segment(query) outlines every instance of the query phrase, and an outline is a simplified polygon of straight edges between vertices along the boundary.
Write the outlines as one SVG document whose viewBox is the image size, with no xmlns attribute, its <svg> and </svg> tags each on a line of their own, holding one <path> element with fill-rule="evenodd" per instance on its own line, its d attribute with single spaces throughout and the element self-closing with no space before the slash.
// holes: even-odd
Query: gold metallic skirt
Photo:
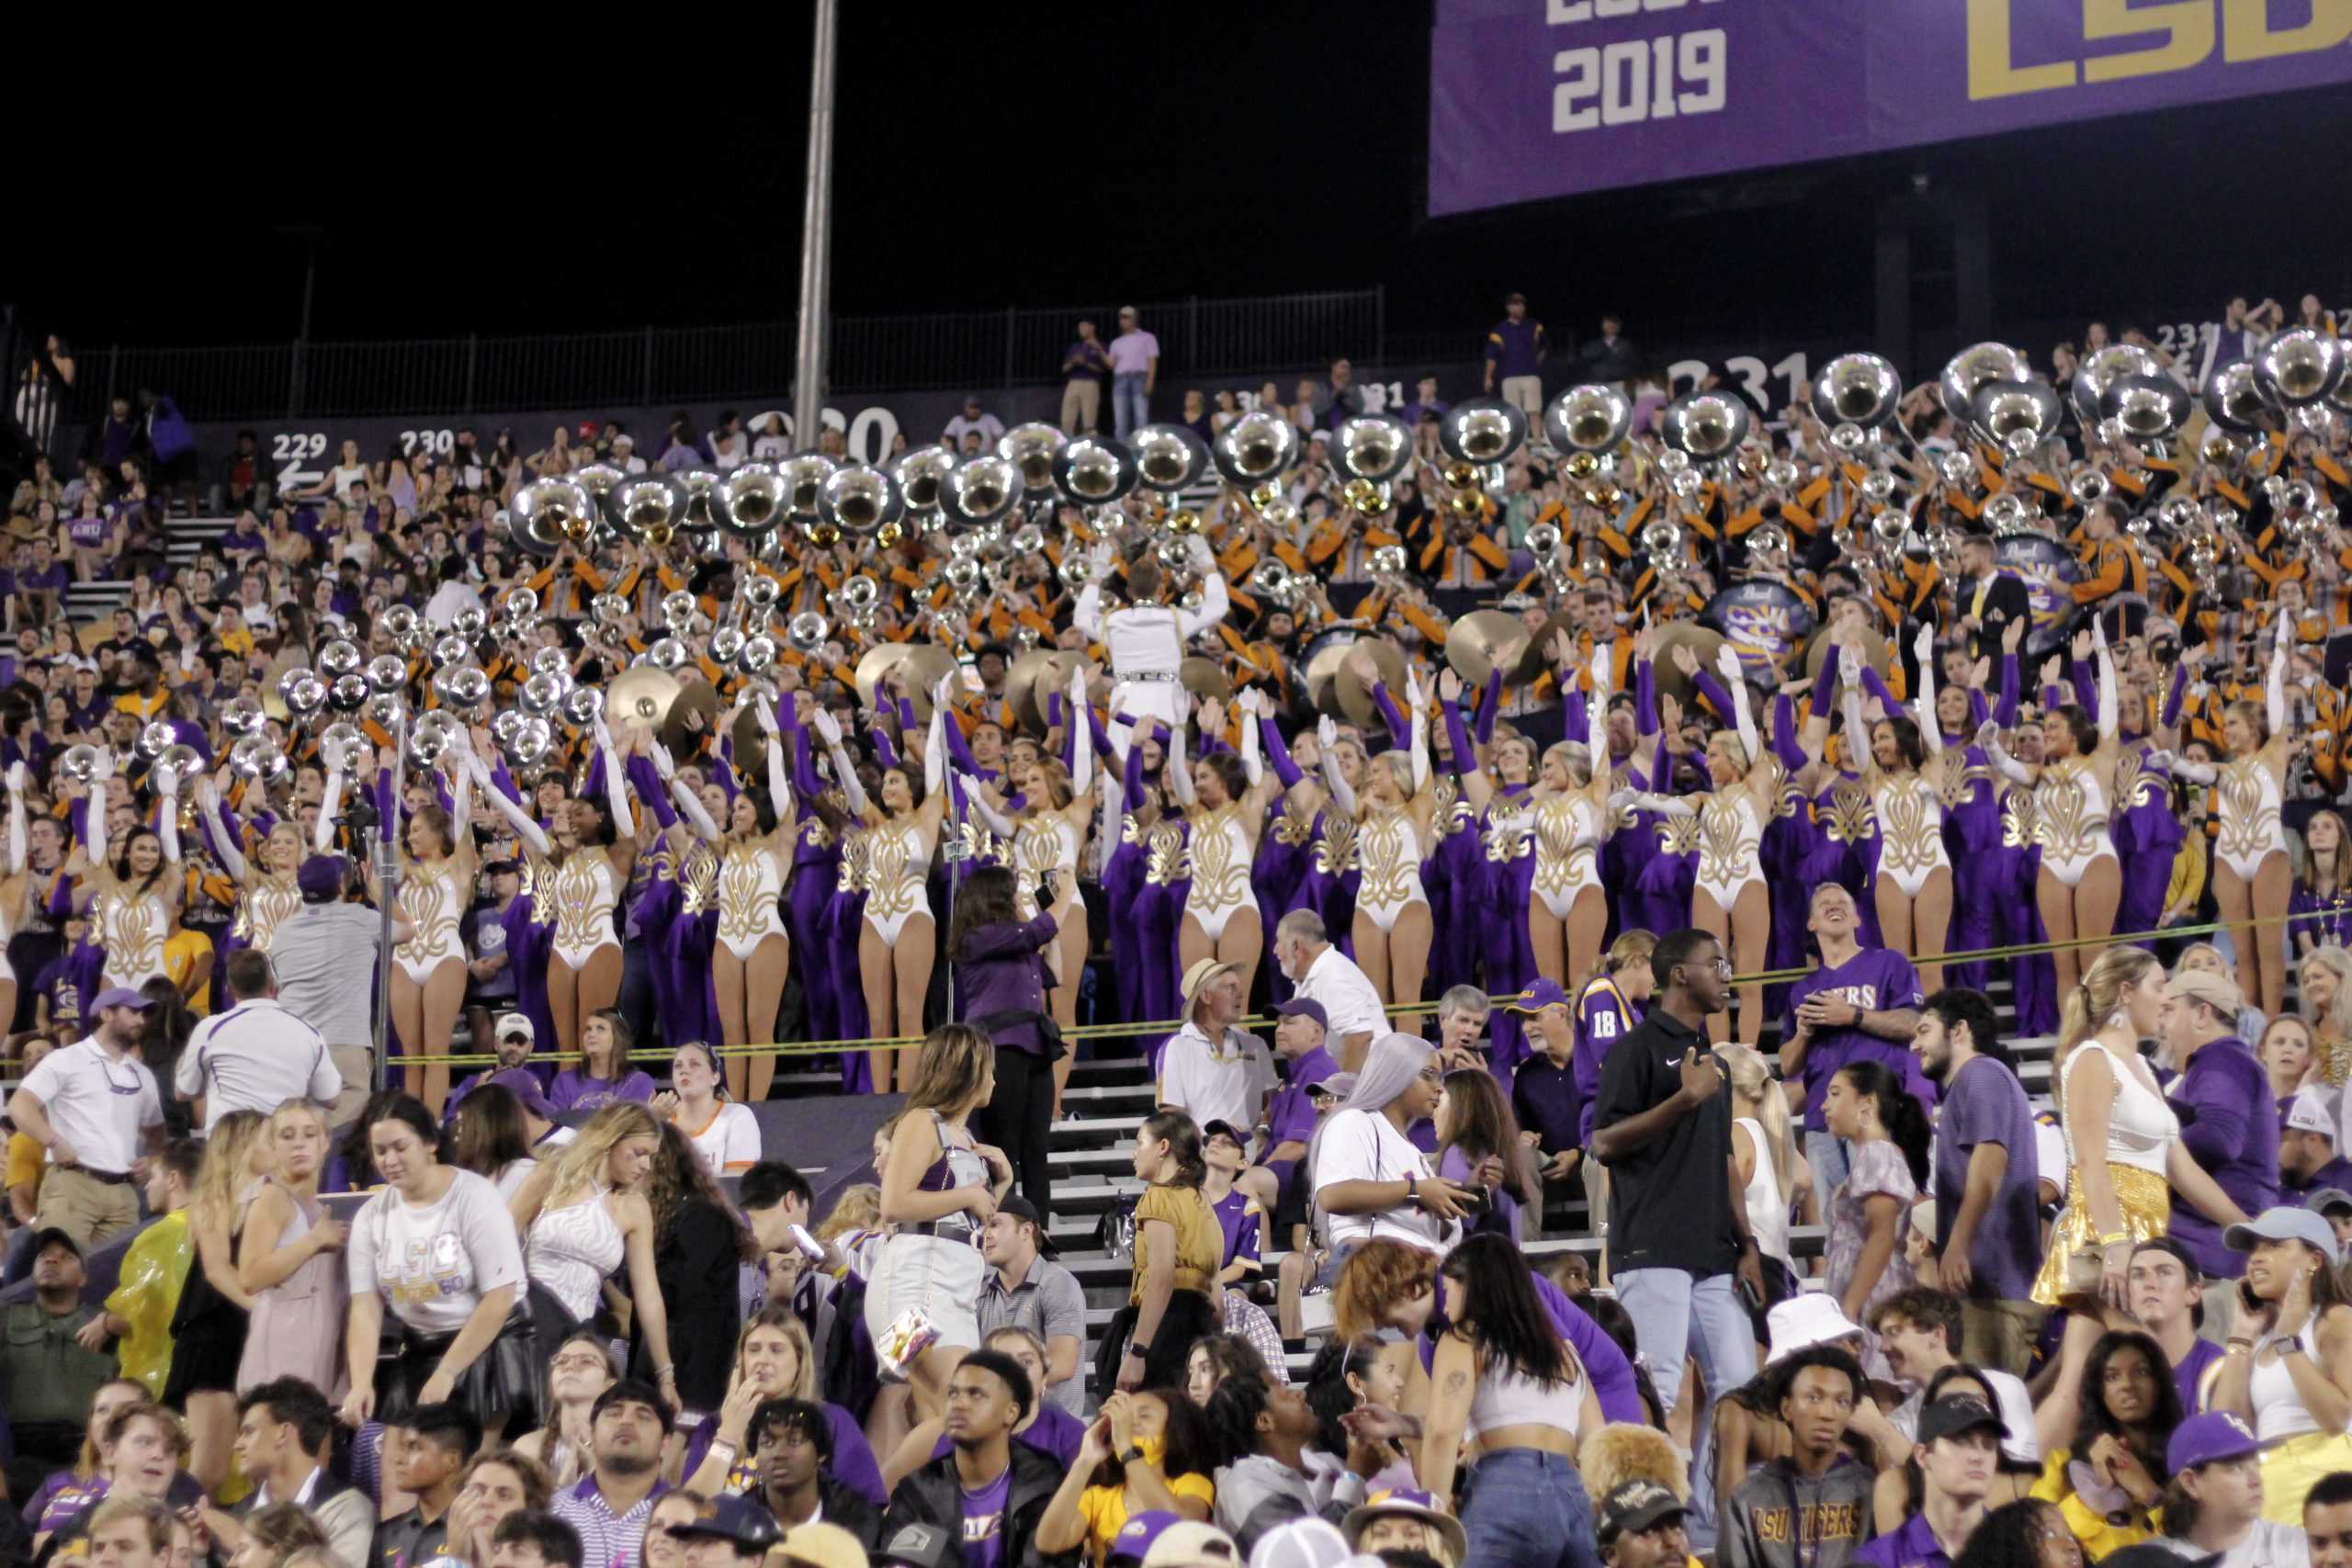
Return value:
<svg viewBox="0 0 2352 1568">
<path fill-rule="evenodd" d="M 2031 1292 L 2031 1301 L 2045 1306 L 2058 1305 L 2065 1294 L 2064 1281 L 2067 1258 L 2078 1249 L 2096 1245 L 2099 1234 L 2086 1203 L 2078 1169 L 2069 1168 L 2065 1205 L 2053 1229 L 2045 1258 Z M 2168 1183 L 2163 1176 L 2138 1167 L 2109 1163 L 2106 1168 L 2126 1230 L 2134 1242 L 2165 1235 L 2168 1224 L 2170 1201 Z"/>
</svg>

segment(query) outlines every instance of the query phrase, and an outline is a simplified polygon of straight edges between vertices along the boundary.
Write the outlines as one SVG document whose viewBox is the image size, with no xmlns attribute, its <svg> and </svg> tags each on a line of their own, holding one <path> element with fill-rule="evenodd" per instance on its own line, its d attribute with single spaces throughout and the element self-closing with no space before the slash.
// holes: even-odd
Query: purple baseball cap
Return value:
<svg viewBox="0 0 2352 1568">
<path fill-rule="evenodd" d="M 128 1008 L 142 1011 L 150 1010 L 157 1004 L 137 988 L 117 987 L 108 989 L 98 995 L 90 1005 L 93 1013 L 100 1013 L 114 1008 Z"/>
<path fill-rule="evenodd" d="M 306 903 L 321 903 L 334 901 L 340 898 L 345 886 L 346 861 L 340 855 L 319 854 L 308 857 L 301 863 L 297 874 L 298 887 Z"/>
<path fill-rule="evenodd" d="M 1295 998 L 1289 1000 L 1274 1004 L 1270 1010 L 1276 1016 L 1306 1016 L 1328 1032 L 1329 1026 L 1328 1011 L 1320 1002 L 1309 998 Z"/>
<path fill-rule="evenodd" d="M 2259 1452 L 2262 1445 L 2250 1427 L 2238 1416 L 2223 1412 L 2210 1412 L 2188 1417 L 2176 1427 L 2168 1441 L 2165 1452 L 2166 1469 L 2174 1474 L 2214 1462 L 2245 1457 Z"/>
<path fill-rule="evenodd" d="M 1551 1005 L 1568 1006 L 1568 998 L 1559 983 L 1542 977 L 1518 996 L 1503 1002 L 1506 1010 L 1526 1014 L 1533 1014 Z"/>
</svg>

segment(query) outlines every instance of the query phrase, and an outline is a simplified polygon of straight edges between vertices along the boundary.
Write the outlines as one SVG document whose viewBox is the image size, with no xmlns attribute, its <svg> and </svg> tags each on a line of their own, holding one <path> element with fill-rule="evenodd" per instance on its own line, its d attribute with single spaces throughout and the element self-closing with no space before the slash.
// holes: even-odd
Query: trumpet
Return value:
<svg viewBox="0 0 2352 1568">
<path fill-rule="evenodd" d="M 837 602 L 845 609 L 853 612 L 877 607 L 880 597 L 879 582 L 869 574 L 859 573 L 845 581 L 837 594 Z"/>
<path fill-rule="evenodd" d="M 1255 595 L 1283 604 L 1289 604 L 1298 592 L 1295 575 L 1279 559 L 1269 558 L 1261 561 L 1252 571 L 1249 582 L 1250 591 Z"/>
<path fill-rule="evenodd" d="M 2086 468 L 2072 479 L 2068 491 L 2077 503 L 2086 508 L 2104 501 L 2112 493 L 2112 484 L 2104 472 L 2095 468 Z"/>
<path fill-rule="evenodd" d="M 1539 561 L 1546 560 L 1557 555 L 1562 543 L 1562 532 L 1555 524 L 1543 523 L 1530 527 L 1525 537 L 1525 545 L 1530 553 Z"/>
<path fill-rule="evenodd" d="M 1786 529 L 1778 524 L 1765 524 L 1755 528 L 1747 536 L 1748 555 L 1760 565 L 1773 565 L 1783 559 L 1788 553 L 1789 538 Z"/>
<path fill-rule="evenodd" d="M 831 635 L 830 624 L 824 615 L 815 611 L 804 611 L 793 616 L 787 626 L 787 645 L 796 652 L 805 657 L 815 653 Z"/>
</svg>

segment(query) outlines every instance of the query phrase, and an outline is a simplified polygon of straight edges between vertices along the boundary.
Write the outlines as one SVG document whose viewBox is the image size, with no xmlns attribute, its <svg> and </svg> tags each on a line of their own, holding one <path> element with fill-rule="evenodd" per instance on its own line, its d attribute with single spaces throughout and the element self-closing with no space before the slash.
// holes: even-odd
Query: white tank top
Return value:
<svg viewBox="0 0 2352 1568">
<path fill-rule="evenodd" d="M 2265 1444 L 2319 1431 L 2320 1427 L 2294 1388 L 2290 1371 L 2283 1360 L 2257 1358 L 2249 1376 L 2248 1398 L 2254 1411 L 2256 1438 Z M 2306 1355 L 2317 1365 L 2316 1313 L 2295 1337 Z"/>
<path fill-rule="evenodd" d="M 1584 1379 L 1570 1351 L 1570 1376 L 1548 1387 L 1515 1371 L 1491 1366 L 1481 1374 L 1474 1392 L 1464 1436 L 1475 1438 L 1482 1432 L 1516 1425 L 1547 1426 L 1572 1432 L 1577 1428 L 1583 1400 Z"/>
<path fill-rule="evenodd" d="M 2124 1060 L 2094 1035 L 2070 1051 L 2061 1069 L 2062 1097 L 2066 1077 L 2091 1050 L 2104 1055 L 2118 1088 L 2110 1109 L 2105 1159 L 2108 1163 L 2132 1167 L 2161 1175 L 2165 1172 L 2167 1146 L 2179 1136 L 2179 1120 L 2167 1102 L 2147 1084 L 2137 1063 Z M 2067 1126 L 2066 1138 L 2069 1164 L 2078 1163 L 2084 1157 Z"/>
<path fill-rule="evenodd" d="M 1789 1207 L 1779 1190 L 1777 1165 L 1765 1128 L 1755 1118 L 1736 1118 L 1735 1125 L 1747 1130 L 1755 1150 L 1754 1167 L 1743 1196 L 1749 1228 L 1762 1255 L 1776 1258 L 1793 1269 L 1789 1251 Z"/>
</svg>

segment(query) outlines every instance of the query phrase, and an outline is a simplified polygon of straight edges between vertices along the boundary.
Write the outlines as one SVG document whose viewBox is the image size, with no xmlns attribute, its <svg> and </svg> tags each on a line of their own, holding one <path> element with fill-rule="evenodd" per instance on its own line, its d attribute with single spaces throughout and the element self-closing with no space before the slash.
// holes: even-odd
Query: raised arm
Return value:
<svg viewBox="0 0 2352 1568">
<path fill-rule="evenodd" d="M 1189 807 L 1195 804 L 1196 795 L 1185 752 L 1185 737 L 1191 704 L 1189 694 L 1180 691 L 1177 700 L 1178 707 L 1175 721 L 1171 726 L 1163 771 L 1163 781 L 1182 806 Z"/>
<path fill-rule="evenodd" d="M 1747 686 L 1736 651 L 1727 642 L 1718 652 L 1718 667 L 1730 691 L 1737 735 L 1752 773 L 1771 760 L 1764 749 L 1754 719 Z"/>
<path fill-rule="evenodd" d="M 2265 679 L 2265 713 L 2269 737 L 2283 743 L 2289 720 L 2285 693 L 2285 677 L 2289 659 L 2290 637 L 2283 625 L 2275 637 L 2272 655 Z"/>
<path fill-rule="evenodd" d="M 1317 733 L 1320 768 L 1325 784 L 1340 811 L 1351 818 L 1358 813 L 1358 800 L 1340 770 L 1337 753 L 1338 735 L 1336 722 L 1327 714 L 1318 722 Z"/>
<path fill-rule="evenodd" d="M 1928 755 L 1931 757 L 1941 755 L 1942 741 L 1936 716 L 1933 663 L 1935 637 L 1932 626 L 1922 624 L 1915 643 L 1915 661 L 1918 670 L 1918 693 L 1916 710 L 1917 725 Z"/>
<path fill-rule="evenodd" d="M 9 765 L 6 774 L 8 803 L 5 871 L 0 871 L 0 874 L 12 876 L 21 874 L 27 865 L 28 826 L 24 793 L 28 774 L 24 764 L 19 761 Z"/>
<path fill-rule="evenodd" d="M 1082 668 L 1073 671 L 1069 698 L 1069 717 L 1066 722 L 1066 732 L 1072 737 L 1073 753 L 1070 768 L 1070 788 L 1074 801 L 1086 795 L 1092 783 L 1094 756 L 1092 714 L 1087 698 L 1086 671 Z"/>
<path fill-rule="evenodd" d="M 221 804 L 216 784 L 208 777 L 198 782 L 197 797 L 199 812 L 212 852 L 233 879 L 241 885 L 252 880 L 252 869 L 221 815 Z M 20 821 L 21 799 L 14 787 L 15 772 L 11 771 L 11 833 L 13 852 Z M 11 865 L 21 864 L 12 854 Z"/>
<path fill-rule="evenodd" d="M 614 739 L 601 714 L 594 726 L 594 739 L 604 763 L 603 784 L 617 841 L 633 841 L 638 833 L 624 772 L 616 752 Z"/>
<path fill-rule="evenodd" d="M 479 783 L 484 785 L 483 795 L 525 844 L 538 855 L 547 856 L 552 852 L 552 844 L 544 829 L 520 806 L 488 778 L 486 769 L 479 758 L 469 756 L 468 761 Z"/>
<path fill-rule="evenodd" d="M 1229 594 L 1223 574 L 1217 568 L 1204 536 L 1196 534 L 1192 536 L 1193 548 L 1201 570 L 1200 587 L 1203 601 L 1197 610 L 1187 611 L 1180 608 L 1176 611 L 1181 636 L 1187 642 L 1198 633 L 1221 624 L 1229 610 Z"/>
<path fill-rule="evenodd" d="M 1417 673 L 1408 673 L 1408 686 L 1409 707 L 1409 739 L 1408 748 L 1414 790 L 1417 794 L 1428 786 L 1430 777 L 1430 751 L 1428 739 L 1428 710 L 1426 695 Z"/>
<path fill-rule="evenodd" d="M 2102 623 L 2096 616 L 2092 619 L 2091 627 L 2097 662 L 2098 728 L 2102 746 L 2113 742 L 2118 735 L 2120 707 L 2115 667 L 2105 636 Z"/>
<path fill-rule="evenodd" d="M 696 836 L 707 843 L 718 843 L 722 834 L 696 795 L 677 779 L 674 761 L 667 748 L 657 742 L 650 750 L 649 760 L 662 788 L 668 793 L 679 817 L 683 818 Z M 770 749 L 772 755 L 780 749 L 772 740 Z M 785 813 L 778 811 L 779 826 L 785 822 Z"/>
<path fill-rule="evenodd" d="M 870 803 L 844 747 L 840 725 L 826 709 L 819 708 L 811 713 L 810 725 L 825 746 L 833 767 L 835 781 L 840 784 L 851 811 L 862 818 L 869 812 Z"/>
<path fill-rule="evenodd" d="M 797 815 L 793 795 L 791 769 L 775 703 L 763 698 L 755 700 L 754 711 L 756 718 L 766 738 L 765 762 L 773 812 L 779 829 L 788 829 Z"/>
<path fill-rule="evenodd" d="M 980 818 L 990 832 L 1001 839 L 1011 839 L 1017 828 L 1012 820 L 990 803 L 984 794 L 982 783 L 959 769 L 956 776 L 962 798 L 969 809 Z"/>
<path fill-rule="evenodd" d="M 1979 728 L 1976 738 L 1977 743 L 1984 751 L 1991 765 L 2005 777 L 2018 784 L 2031 786 L 2039 775 L 2033 768 L 2011 757 L 2000 743 L 1998 725 L 1989 721 Z"/>
<path fill-rule="evenodd" d="M 337 761 L 331 763 L 324 783 L 321 805 L 317 815 L 313 848 L 316 852 L 323 854 L 332 852 L 336 822 L 339 818 L 343 797 L 347 782 L 344 761 Z"/>
</svg>

